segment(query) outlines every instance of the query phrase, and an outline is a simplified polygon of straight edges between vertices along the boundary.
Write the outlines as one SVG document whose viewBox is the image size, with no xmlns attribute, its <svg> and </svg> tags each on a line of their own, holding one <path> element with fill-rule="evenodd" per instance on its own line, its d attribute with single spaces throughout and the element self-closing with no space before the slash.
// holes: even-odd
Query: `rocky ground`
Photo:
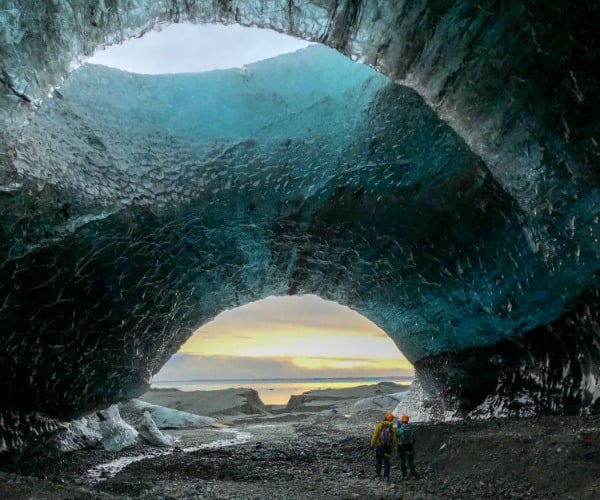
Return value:
<svg viewBox="0 0 600 500">
<path fill-rule="evenodd" d="M 236 431 L 249 432 L 252 436 L 247 442 L 233 446 L 186 453 L 177 449 L 171 454 L 134 463 L 115 476 L 92 483 L 86 472 L 93 466 L 125 454 L 102 451 L 78 451 L 56 458 L 40 457 L 22 462 L 17 471 L 0 473 L 0 498 L 7 499 L 182 499 L 310 499 L 314 498 L 451 499 L 467 498 L 546 499 L 551 498 L 600 499 L 600 417 L 548 417 L 524 420 L 502 420 L 417 426 L 417 465 L 422 477 L 418 480 L 401 481 L 398 460 L 393 459 L 392 480 L 389 484 L 373 478 L 373 455 L 368 446 L 371 429 L 380 414 L 371 411 L 345 417 L 331 412 L 311 415 L 289 416 L 274 422 L 267 417 L 248 419 L 232 428 L 177 431 L 182 448 L 224 438 Z M 130 455 L 148 452 L 149 447 L 139 446 L 124 453 Z"/>
</svg>

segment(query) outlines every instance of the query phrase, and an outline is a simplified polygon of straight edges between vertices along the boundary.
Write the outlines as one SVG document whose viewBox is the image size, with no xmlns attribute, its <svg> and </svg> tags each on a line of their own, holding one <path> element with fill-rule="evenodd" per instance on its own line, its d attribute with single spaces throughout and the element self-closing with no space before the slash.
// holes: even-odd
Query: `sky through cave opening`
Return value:
<svg viewBox="0 0 600 500">
<path fill-rule="evenodd" d="M 287 402 L 291 394 L 299 394 L 310 389 L 338 388 L 374 383 L 384 380 L 407 384 L 415 377 L 413 367 L 386 333 L 362 315 L 335 302 L 324 300 L 314 295 L 270 297 L 222 313 L 213 320 L 199 328 L 155 376 L 153 382 L 153 387 L 174 387 L 184 390 L 207 390 L 234 387 L 256 388 L 265 404 L 281 404 Z"/>
<path fill-rule="evenodd" d="M 305 48 L 312 43 L 267 29 L 245 27 L 238 25 L 222 25 L 170 24 L 165 26 L 159 26 L 141 37 L 129 39 L 120 44 L 111 45 L 96 51 L 94 55 L 84 62 L 107 66 L 133 73 L 150 74 L 197 73 L 218 69 L 239 68 L 245 65 Z"/>
</svg>

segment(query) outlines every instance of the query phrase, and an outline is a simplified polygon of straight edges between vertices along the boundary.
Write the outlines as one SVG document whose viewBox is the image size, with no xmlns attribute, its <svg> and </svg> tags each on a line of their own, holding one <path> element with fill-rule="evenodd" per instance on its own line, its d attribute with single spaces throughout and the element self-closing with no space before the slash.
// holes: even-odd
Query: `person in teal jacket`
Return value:
<svg viewBox="0 0 600 500">
<path fill-rule="evenodd" d="M 414 460 L 414 445 L 415 441 L 414 432 L 414 426 L 409 423 L 409 416 L 405 415 L 402 415 L 396 432 L 398 449 L 398 455 L 400 459 L 402 472 L 402 479 L 407 479 L 407 464 L 410 471 L 410 477 L 417 479 L 420 477 L 415 469 Z"/>
</svg>

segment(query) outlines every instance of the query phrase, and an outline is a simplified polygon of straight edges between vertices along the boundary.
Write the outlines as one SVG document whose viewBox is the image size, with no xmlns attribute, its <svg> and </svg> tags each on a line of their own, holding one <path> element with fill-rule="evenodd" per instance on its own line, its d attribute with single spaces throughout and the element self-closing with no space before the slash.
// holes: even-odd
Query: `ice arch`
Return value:
<svg viewBox="0 0 600 500">
<path fill-rule="evenodd" d="M 20 438 L 32 439 L 30 412 L 64 418 L 139 391 L 147 378 L 177 347 L 194 325 L 228 307 L 275 293 L 315 293 L 351 306 L 380 325 L 416 364 L 418 371 L 469 412 L 486 400 L 483 410 L 524 411 L 598 411 L 598 152 L 597 24 L 599 7 L 587 4 L 574 9 L 530 1 L 509 6 L 495 2 L 315 1 L 311 2 L 143 1 L 33 2 L 5 1 L 0 12 L 0 76 L 4 89 L 1 108 L 0 179 L 2 186 L 1 294 L 3 419 L 4 447 L 20 448 Z M 32 106 L 66 75 L 74 58 L 105 42 L 135 35 L 168 20 L 238 22 L 274 28 L 337 48 L 412 86 L 453 128 L 442 123 L 412 91 L 369 81 L 366 92 L 332 90 L 332 102 L 343 100 L 348 112 L 338 126 L 287 134 L 302 121 L 264 129 L 247 141 L 215 142 L 216 148 L 177 139 L 177 134 L 157 132 L 150 108 L 136 115 L 136 128 L 99 108 L 78 114 L 75 101 L 54 99 L 55 107 L 39 113 L 29 127 L 20 128 Z M 115 87 L 125 103 L 142 92 Z M 315 107 L 320 118 L 335 108 Z"/>
</svg>

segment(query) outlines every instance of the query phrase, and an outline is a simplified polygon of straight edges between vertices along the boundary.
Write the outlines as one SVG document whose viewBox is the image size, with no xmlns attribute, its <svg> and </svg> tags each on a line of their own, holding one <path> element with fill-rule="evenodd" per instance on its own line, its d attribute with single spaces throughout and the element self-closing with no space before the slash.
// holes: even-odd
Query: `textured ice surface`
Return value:
<svg viewBox="0 0 600 500">
<path fill-rule="evenodd" d="M 96 65 L 86 65 L 76 71 L 39 113 L 32 124 L 19 140 L 16 167 L 21 175 L 42 180 L 65 189 L 73 189 L 88 200 L 128 204 L 135 202 L 163 206 L 165 202 L 181 202 L 197 198 L 210 188 L 211 193 L 251 187 L 260 182 L 276 186 L 292 175 L 296 189 L 302 176 L 304 190 L 314 189 L 332 175 L 332 164 L 352 139 L 352 135 L 377 92 L 388 83 L 387 79 L 365 66 L 358 66 L 331 50 L 315 46 L 293 54 L 266 61 L 238 70 L 224 70 L 205 73 L 154 76 L 130 74 Z M 251 168 L 262 160 L 270 163 L 268 171 Z M 272 165 L 280 160 L 294 161 L 295 165 Z M 56 132 L 48 137 L 48 127 Z M 244 157 L 252 151 L 257 157 Z"/>
</svg>

